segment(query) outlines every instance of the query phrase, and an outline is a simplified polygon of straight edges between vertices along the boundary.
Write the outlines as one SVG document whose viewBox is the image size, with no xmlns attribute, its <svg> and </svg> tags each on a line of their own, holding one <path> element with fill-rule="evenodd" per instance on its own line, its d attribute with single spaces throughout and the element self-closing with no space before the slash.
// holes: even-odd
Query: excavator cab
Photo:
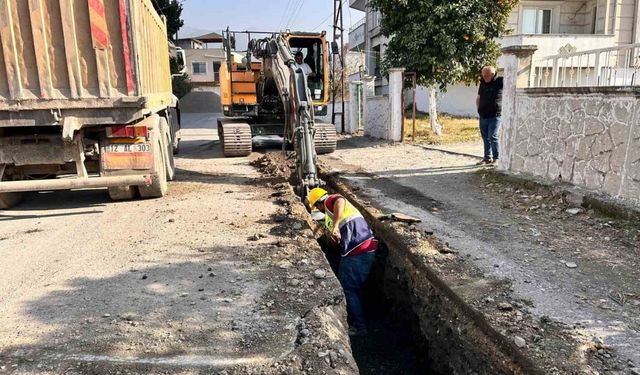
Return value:
<svg viewBox="0 0 640 375">
<path fill-rule="evenodd" d="M 327 113 L 327 106 L 329 98 L 329 70 L 327 44 L 323 34 L 313 34 L 293 33 L 284 35 L 293 53 L 301 52 L 303 55 L 303 62 L 310 67 L 312 73 L 307 76 L 307 82 L 314 104 L 314 111 L 316 116 L 325 116 Z"/>
</svg>

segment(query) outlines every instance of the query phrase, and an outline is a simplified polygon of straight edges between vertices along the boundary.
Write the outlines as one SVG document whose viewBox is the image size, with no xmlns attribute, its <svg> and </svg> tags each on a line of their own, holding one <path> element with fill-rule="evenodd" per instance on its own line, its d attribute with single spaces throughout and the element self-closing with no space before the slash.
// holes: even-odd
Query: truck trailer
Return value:
<svg viewBox="0 0 640 375">
<path fill-rule="evenodd" d="M 136 197 L 163 197 L 175 172 L 173 154 L 178 148 L 180 124 L 179 104 L 172 91 L 168 44 L 165 19 L 157 14 L 150 0 L 3 0 L 0 4 L 0 188 L 0 208 L 7 208 L 20 201 L 23 192 L 106 187 L 112 199 L 130 199 Z"/>
</svg>

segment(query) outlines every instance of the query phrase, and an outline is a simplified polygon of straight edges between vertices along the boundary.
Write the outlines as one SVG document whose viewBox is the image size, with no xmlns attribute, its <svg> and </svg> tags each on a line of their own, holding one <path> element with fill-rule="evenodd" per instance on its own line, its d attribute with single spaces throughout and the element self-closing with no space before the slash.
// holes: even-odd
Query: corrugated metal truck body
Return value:
<svg viewBox="0 0 640 375">
<path fill-rule="evenodd" d="M 174 142 L 172 129 L 177 118 L 172 90 L 165 19 L 156 13 L 150 0 L 1 0 L 0 5 L 0 179 L 0 195 L 23 190 L 35 190 L 35 186 L 28 187 L 27 177 L 34 174 L 52 177 L 73 172 L 76 178 L 87 179 L 105 177 L 105 186 L 111 186 L 112 197 L 117 197 L 116 188 L 126 189 L 128 185 L 120 186 L 113 177 L 130 176 L 122 180 L 130 184 L 132 175 L 146 178 L 141 186 L 150 182 L 157 169 L 156 159 L 162 157 L 165 164 L 170 164 L 169 155 L 154 155 L 156 143 L 160 139 L 163 148 L 170 149 Z M 109 125 L 146 127 L 147 133 L 113 132 Z M 108 146 L 114 144 L 144 144 L 148 145 L 122 148 Z M 42 144 L 48 142 L 53 150 L 46 150 Z M 101 186 L 94 179 L 88 186 Z M 165 136 L 163 127 L 169 127 L 169 136 Z M 27 153 L 35 154 L 30 161 Z M 46 183 L 38 187 L 46 189 Z"/>
</svg>

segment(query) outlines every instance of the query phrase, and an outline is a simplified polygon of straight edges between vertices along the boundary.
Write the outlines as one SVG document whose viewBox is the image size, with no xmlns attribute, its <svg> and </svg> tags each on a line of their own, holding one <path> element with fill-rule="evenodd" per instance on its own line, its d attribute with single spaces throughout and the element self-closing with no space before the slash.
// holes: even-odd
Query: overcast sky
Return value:
<svg viewBox="0 0 640 375">
<path fill-rule="evenodd" d="M 184 21 L 184 26 L 179 33 L 180 37 L 194 36 L 203 31 L 214 31 L 219 32 L 228 26 L 238 31 L 242 30 L 273 31 L 289 29 L 299 31 L 317 31 L 326 30 L 330 40 L 332 33 L 333 0 L 182 0 L 184 10 L 182 14 Z M 348 28 L 363 17 L 364 13 L 349 8 L 347 0 L 343 4 L 343 20 L 345 28 L 345 44 L 348 40 Z"/>
</svg>

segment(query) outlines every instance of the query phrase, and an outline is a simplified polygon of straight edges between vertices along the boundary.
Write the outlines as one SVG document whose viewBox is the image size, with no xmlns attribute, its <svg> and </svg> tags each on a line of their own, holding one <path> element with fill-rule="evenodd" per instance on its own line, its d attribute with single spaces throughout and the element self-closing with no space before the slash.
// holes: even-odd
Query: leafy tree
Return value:
<svg viewBox="0 0 640 375">
<path fill-rule="evenodd" d="M 187 74 L 178 75 L 180 69 L 177 58 L 173 57 L 170 57 L 170 68 L 172 76 L 172 83 L 173 93 L 179 98 L 181 98 L 187 94 L 192 91 L 192 86 L 190 78 Z"/>
<path fill-rule="evenodd" d="M 477 81 L 481 68 L 485 65 L 495 63 L 500 53 L 498 44 L 494 39 L 505 34 L 508 16 L 518 1 L 514 0 L 370 0 L 371 5 L 382 13 L 381 26 L 383 34 L 390 37 L 382 65 L 384 70 L 393 67 L 403 67 L 408 71 L 416 71 L 418 84 L 430 87 L 430 115 L 433 129 L 439 136 L 441 128 L 437 121 L 436 103 L 436 87 L 444 91 L 448 85 L 460 83 L 470 84 Z"/>
<path fill-rule="evenodd" d="M 182 4 L 177 0 L 153 0 L 152 2 L 156 11 L 161 15 L 166 16 L 167 20 L 167 29 L 168 37 L 173 40 L 175 36 L 178 31 L 184 24 L 184 22 L 181 18 L 181 14 L 183 10 Z"/>
</svg>

